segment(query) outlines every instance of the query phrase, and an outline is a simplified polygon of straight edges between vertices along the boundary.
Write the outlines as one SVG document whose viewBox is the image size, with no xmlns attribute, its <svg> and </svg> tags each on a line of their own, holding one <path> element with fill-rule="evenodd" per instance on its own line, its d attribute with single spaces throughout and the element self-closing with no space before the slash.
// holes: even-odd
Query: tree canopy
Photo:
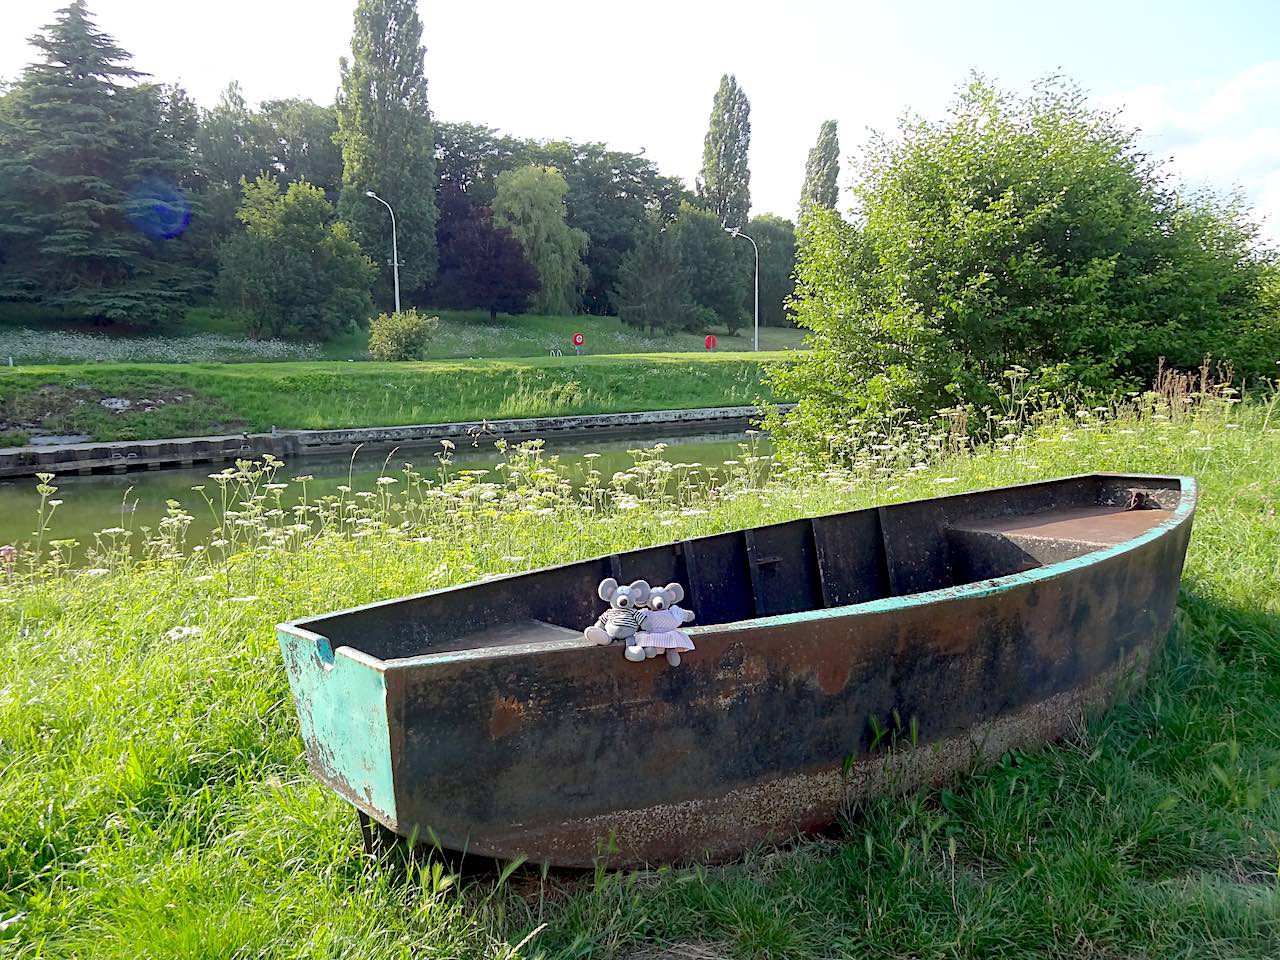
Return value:
<svg viewBox="0 0 1280 960">
<path fill-rule="evenodd" d="M 831 210 L 835 210 L 838 202 L 839 149 L 836 120 L 827 120 L 822 123 L 816 145 L 809 151 L 799 206 L 802 218 L 807 207 L 815 206 Z"/>
<path fill-rule="evenodd" d="M 815 212 L 798 267 L 797 320 L 812 331 L 815 350 L 776 376 L 778 388 L 802 398 L 796 426 L 814 436 L 855 416 L 904 407 L 925 413 L 959 400 L 992 401 L 1008 371 L 1047 388 L 1070 382 L 1098 388 L 1147 382 L 1162 356 L 1173 366 L 1196 366 L 1207 353 L 1249 365 L 1241 337 L 1258 316 L 1269 257 L 1256 246 L 1256 228 L 1234 203 L 1175 193 L 1164 171 L 1140 150 L 1136 131 L 1124 127 L 1111 114 L 1089 108 L 1078 89 L 1052 78 L 1026 98 L 1014 98 L 976 77 L 941 122 L 907 118 L 894 137 L 874 139 L 857 173 L 855 222 L 847 223 L 830 211 Z"/>
<path fill-rule="evenodd" d="M 493 220 L 496 225 L 509 228 L 538 274 L 539 288 L 534 297 L 535 311 L 551 314 L 575 312 L 579 307 L 587 279 L 583 258 L 589 243 L 587 233 L 567 225 L 565 201 L 568 186 L 563 175 L 553 167 L 529 165 L 506 171 L 498 175 L 493 206 Z"/>
<path fill-rule="evenodd" d="M 626 324 L 656 332 L 660 330 L 668 332 L 689 326 L 695 319 L 686 276 L 676 242 L 674 228 L 653 216 L 645 221 L 632 248 L 622 259 L 612 297 L 619 317 Z"/>
<path fill-rule="evenodd" d="M 435 232 L 437 215 L 433 189 L 436 179 L 434 142 L 427 96 L 421 23 L 415 0 L 358 0 L 354 17 L 351 58 L 340 62 L 341 84 L 337 104 L 337 138 L 342 148 L 343 174 L 338 210 L 363 248 L 377 258 L 383 289 L 389 293 L 392 271 L 388 261 L 392 246 L 392 224 L 386 208 L 365 194 L 372 190 L 393 208 L 396 221 L 402 287 L 412 292 L 433 280 L 438 264 Z"/>
<path fill-rule="evenodd" d="M 334 210 L 319 187 L 300 181 L 291 182 L 283 193 L 277 179 L 262 177 L 243 185 L 243 201 L 237 214 L 245 229 L 225 242 L 220 251 L 219 294 L 228 308 L 243 318 L 251 333 L 278 336 L 289 332 L 321 340 L 330 339 L 366 323 L 374 310 L 369 290 L 376 269 L 352 238 L 346 224 L 336 221 Z"/>
<path fill-rule="evenodd" d="M 760 323 L 764 326 L 792 326 L 786 306 L 794 290 L 793 276 L 796 251 L 795 225 L 790 221 L 772 214 L 764 214 L 751 219 L 747 231 L 759 248 L 760 266 Z"/>
<path fill-rule="evenodd" d="M 751 275 L 744 267 L 749 263 L 751 251 L 746 243 L 727 234 L 715 214 L 686 202 L 680 208 L 674 231 L 675 246 L 687 280 L 689 296 L 694 308 L 690 323 L 696 328 L 705 328 L 722 323 L 732 335 L 746 322 L 746 298 L 750 292 Z M 740 258 L 736 252 L 735 244 L 740 244 L 743 252 Z"/>
<path fill-rule="evenodd" d="M 720 223 L 729 226 L 744 226 L 748 219 L 751 207 L 748 156 L 751 134 L 749 101 L 732 74 L 724 74 L 714 98 L 708 130 L 705 138 L 701 171 L 697 183 L 698 196 Z"/>
<path fill-rule="evenodd" d="M 539 288 L 538 274 L 509 228 L 494 224 L 492 210 L 469 202 L 461 190 L 450 185 L 438 198 L 440 216 L 438 234 L 441 262 L 437 279 L 430 292 L 430 301 L 438 307 L 463 309 L 481 307 L 489 311 L 492 319 L 497 313 L 520 314 L 527 310 L 530 299 Z"/>
<path fill-rule="evenodd" d="M 6 98 L 0 144 L 0 248 L 3 258 L 0 297 L 31 299 L 98 321 L 153 321 L 176 315 L 190 298 L 198 283 L 182 241 L 192 213 L 184 176 L 192 148 L 186 98 L 175 91 L 135 82 L 143 75 L 129 65 L 131 57 L 93 23 L 82 0 L 73 0 L 32 42 L 40 54 Z"/>
</svg>

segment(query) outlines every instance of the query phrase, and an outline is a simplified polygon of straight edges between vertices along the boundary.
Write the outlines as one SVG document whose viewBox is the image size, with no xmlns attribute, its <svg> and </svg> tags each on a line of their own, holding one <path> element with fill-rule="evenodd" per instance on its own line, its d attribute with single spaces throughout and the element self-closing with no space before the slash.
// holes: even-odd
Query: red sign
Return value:
<svg viewBox="0 0 1280 960">
<path fill-rule="evenodd" d="M 580 347 L 584 345 L 585 341 L 584 335 L 580 332 L 575 332 L 572 337 L 572 342 L 575 347 Z"/>
<path fill-rule="evenodd" d="M 704 343 L 705 349 L 710 351 L 716 349 L 717 341 L 715 334 L 708 334 L 705 338 Z"/>
</svg>

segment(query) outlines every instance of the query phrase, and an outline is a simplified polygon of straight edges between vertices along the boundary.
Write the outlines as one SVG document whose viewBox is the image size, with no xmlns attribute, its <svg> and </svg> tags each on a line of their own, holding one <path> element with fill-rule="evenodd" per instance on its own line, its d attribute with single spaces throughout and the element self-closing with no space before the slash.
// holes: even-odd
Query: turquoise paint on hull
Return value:
<svg viewBox="0 0 1280 960">
<path fill-rule="evenodd" d="M 388 717 L 386 676 L 376 661 L 346 647 L 334 651 L 326 638 L 298 628 L 282 626 L 277 633 L 310 763 L 317 774 L 357 806 L 384 823 L 395 824 L 397 818 Z"/>
</svg>

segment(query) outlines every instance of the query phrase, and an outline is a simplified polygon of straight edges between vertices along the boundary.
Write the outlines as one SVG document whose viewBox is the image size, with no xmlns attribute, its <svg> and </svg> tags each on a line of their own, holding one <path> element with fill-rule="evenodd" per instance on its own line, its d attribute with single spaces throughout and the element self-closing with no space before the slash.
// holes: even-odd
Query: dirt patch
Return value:
<svg viewBox="0 0 1280 960">
<path fill-rule="evenodd" d="M 100 437 L 102 432 L 93 428 L 104 423 L 139 423 L 149 416 L 166 409 L 205 405 L 215 406 L 194 391 L 169 387 L 145 391 L 111 392 L 84 385 L 71 386 L 48 384 L 0 401 L 0 436 L 21 436 L 33 439 L 52 435 L 79 434 Z M 238 429 L 240 424 L 229 424 L 229 429 Z"/>
</svg>

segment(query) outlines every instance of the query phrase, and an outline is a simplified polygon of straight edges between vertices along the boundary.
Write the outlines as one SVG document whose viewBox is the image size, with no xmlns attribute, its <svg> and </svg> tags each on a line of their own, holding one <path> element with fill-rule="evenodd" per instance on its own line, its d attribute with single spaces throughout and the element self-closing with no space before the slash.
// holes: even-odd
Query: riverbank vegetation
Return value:
<svg viewBox="0 0 1280 960">
<path fill-rule="evenodd" d="M 323 342 L 354 334 L 378 308 L 391 310 L 395 283 L 407 307 L 616 316 L 625 304 L 617 289 L 622 268 L 646 232 L 706 218 L 771 237 L 762 246 L 762 323 L 789 324 L 784 304 L 794 260 L 794 224 L 780 216 L 749 216 L 750 103 L 732 76 L 725 75 L 712 103 L 703 170 L 694 191 L 642 155 L 596 143 L 512 137 L 482 124 L 433 119 L 428 99 L 423 26 L 414 0 L 354 0 L 350 53 L 336 64 L 334 104 L 282 98 L 251 106 L 233 76 L 216 104 L 197 105 L 180 84 L 153 81 L 96 21 L 84 0 L 72 0 L 34 40 L 36 60 L 10 83 L 0 82 L 0 301 L 39 305 L 101 327 L 179 325 L 192 307 L 220 303 L 244 333 L 281 335 Z M 646 315 L 649 330 L 731 334 L 751 322 L 753 254 L 746 243 L 717 236 L 718 243 L 681 246 L 679 308 Z M 261 217 L 267 206 L 281 207 L 280 217 Z M 393 240 L 400 271 L 392 275 Z"/>
<path fill-rule="evenodd" d="M 742 405 L 779 399 L 762 381 L 761 365 L 786 361 L 790 354 L 702 354 L 626 356 L 389 363 L 112 364 L 0 369 L 0 442 L 23 443 L 34 433 L 85 435 L 101 440 L 135 440 L 289 428 L 306 429 L 377 426 Z"/>
<path fill-rule="evenodd" d="M 56 312 L 0 303 L 0 368 L 12 357 L 18 366 L 41 364 L 229 362 L 288 360 L 369 360 L 368 333 L 361 329 L 322 344 L 300 339 L 254 339 L 245 337 L 237 321 L 222 311 L 209 308 L 190 309 L 179 321 L 154 328 L 122 327 L 106 332 Z M 675 331 L 652 334 L 624 324 L 616 317 L 530 314 L 492 318 L 485 312 L 432 310 L 441 320 L 427 345 L 427 359 L 460 359 L 490 357 L 545 357 L 555 352 L 574 354 L 573 334 L 583 333 L 585 354 L 591 356 L 661 352 L 707 353 L 703 334 Z M 803 348 L 804 331 L 791 326 L 761 327 L 760 348 L 769 351 Z M 754 342 L 749 326 L 734 336 L 718 335 L 716 352 L 751 352 Z"/>
<path fill-rule="evenodd" d="M 856 206 L 849 221 L 828 210 L 809 215 L 798 270 L 797 321 L 810 331 L 811 351 L 778 372 L 774 385 L 800 402 L 788 425 L 792 439 L 820 446 L 825 436 L 846 431 L 851 420 L 878 421 L 904 409 L 917 415 L 960 401 L 993 408 L 1014 376 L 1027 394 L 1140 389 L 1160 362 L 1176 370 L 1196 369 L 1208 355 L 1231 364 L 1239 377 L 1275 376 L 1280 352 L 1280 267 L 1252 215 L 1239 201 L 1188 192 L 1171 179 L 1166 168 L 1141 150 L 1139 132 L 1093 106 L 1072 84 L 1052 78 L 1026 97 L 1013 96 L 975 77 L 941 121 L 907 117 L 895 135 L 874 139 L 854 172 Z"/>
<path fill-rule="evenodd" d="M 745 452 L 708 480 L 650 450 L 629 471 L 572 489 L 535 447 L 508 450 L 508 465 L 486 476 L 452 471 L 446 460 L 392 469 L 374 488 L 316 499 L 294 514 L 276 508 L 281 484 L 306 485 L 287 465 L 249 464 L 215 474 L 154 530 L 105 529 L 90 545 L 58 541 L 56 477 L 31 493 L 32 516 L 42 533 L 7 562 L 0 599 L 0 763 L 0 940 L 11 957 L 355 956 L 559 957 L 1096 956 L 1275 957 L 1280 947 L 1280 594 L 1276 516 L 1280 486 L 1280 413 L 1274 392 L 1239 403 L 1232 391 L 1168 377 L 1160 391 L 1091 410 L 1022 405 L 998 433 L 974 444 L 956 425 L 963 410 L 900 426 L 838 468 L 784 467 Z M 1144 689 L 1055 747 L 1009 754 L 995 768 L 946 787 L 851 808 L 837 835 L 758 851 L 735 864 L 621 875 L 516 872 L 463 877 L 431 862 L 409 870 L 363 857 L 350 806 L 308 776 L 272 625 L 286 618 L 672 539 L 823 512 L 1092 470 L 1194 474 L 1202 490 L 1174 634 Z M 216 511 L 222 526 L 207 541 L 187 543 L 183 532 L 194 509 Z M 126 538 L 148 541 L 132 558 L 120 547 Z"/>
</svg>

